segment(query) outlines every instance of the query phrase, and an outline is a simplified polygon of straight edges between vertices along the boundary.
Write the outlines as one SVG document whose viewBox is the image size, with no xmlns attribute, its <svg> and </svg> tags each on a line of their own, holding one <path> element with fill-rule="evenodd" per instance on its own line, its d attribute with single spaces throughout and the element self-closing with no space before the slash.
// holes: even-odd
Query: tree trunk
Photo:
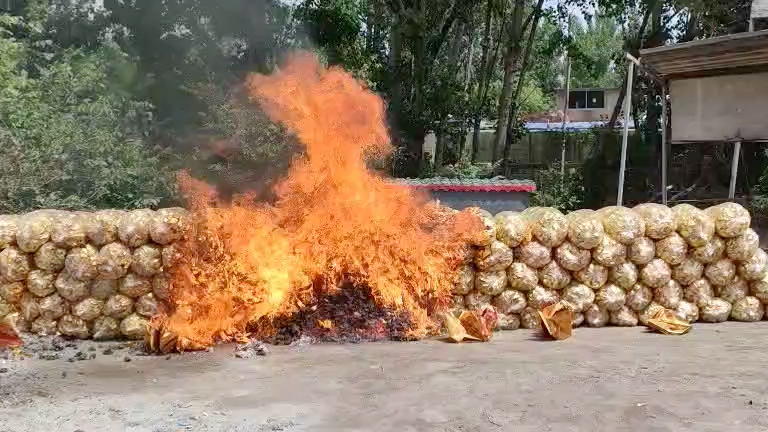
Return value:
<svg viewBox="0 0 768 432">
<path fill-rule="evenodd" d="M 477 162 L 477 158 L 479 154 L 481 122 L 480 114 L 478 111 L 473 119 L 473 130 L 472 141 L 471 158 L 470 160 L 473 164 Z"/>
<path fill-rule="evenodd" d="M 627 45 L 631 54 L 637 58 L 642 44 L 643 36 L 651 15 L 657 2 L 656 0 L 651 0 L 647 7 L 637 34 L 634 40 L 628 42 Z M 608 125 L 609 131 L 614 129 L 623 105 L 627 89 L 626 83 L 627 81 L 626 73 L 616 103 Z M 631 117 L 631 113 L 625 113 L 625 122 Z"/>
<path fill-rule="evenodd" d="M 511 28 L 508 34 L 509 39 L 504 58 L 504 75 L 502 89 L 499 99 L 497 117 L 497 123 L 492 152 L 492 163 L 496 161 L 499 149 L 505 144 L 510 112 L 512 105 L 514 93 L 514 89 L 513 85 L 520 68 L 521 58 L 521 38 L 522 16 L 525 5 L 525 0 L 515 0 L 515 5 L 512 16 Z"/>
<path fill-rule="evenodd" d="M 433 169 L 435 173 L 442 168 L 444 158 L 446 142 L 446 123 L 445 119 L 443 119 L 435 132 L 435 149 L 434 162 Z"/>
<path fill-rule="evenodd" d="M 519 99 L 524 80 L 534 43 L 537 30 L 542 13 L 543 0 L 539 0 L 535 8 L 531 13 L 528 20 L 530 27 L 528 38 L 516 88 L 514 94 L 513 99 L 514 103 L 510 112 L 507 135 L 505 142 L 503 154 L 503 159 L 508 159 L 510 155 L 512 146 L 514 139 L 514 130 L 516 126 L 519 107 L 520 109 Z"/>
<path fill-rule="evenodd" d="M 412 57 L 413 76 L 412 97 L 411 105 L 412 111 L 412 116 L 416 116 L 409 129 L 408 146 L 408 155 L 411 161 L 408 170 L 408 175 L 414 177 L 418 176 L 423 166 L 423 150 L 424 138 L 427 132 L 428 125 L 423 124 L 422 119 L 418 118 L 424 110 L 424 87 L 426 83 L 426 40 L 423 38 L 417 38 L 414 42 Z"/>
<path fill-rule="evenodd" d="M 474 57 L 475 43 L 474 32 L 471 26 L 468 32 L 469 38 L 469 42 L 467 59 L 465 67 L 464 76 L 465 85 L 464 86 L 464 91 L 467 92 L 471 83 L 473 71 L 472 67 L 473 57 Z"/>
<path fill-rule="evenodd" d="M 402 31 L 400 21 L 396 17 L 390 35 L 390 52 L 388 69 L 393 72 L 389 76 L 389 93 L 388 114 L 392 140 L 397 147 L 402 148 L 404 143 L 402 135 L 402 122 L 403 92 L 401 76 L 401 58 L 403 46 Z M 393 166 L 395 173 L 401 170 L 403 161 L 402 159 L 395 159 Z"/>
<path fill-rule="evenodd" d="M 457 159 L 457 163 L 465 162 L 464 152 L 465 154 L 466 147 L 467 135 L 470 129 L 466 127 L 462 129 L 463 132 L 460 137 L 459 142 Z M 465 122 L 464 126 L 468 125 L 468 122 Z"/>
<path fill-rule="evenodd" d="M 469 42 L 468 53 L 464 75 L 464 93 L 468 92 L 472 81 L 472 63 L 474 55 L 475 43 L 476 40 L 473 36 L 474 32 L 471 26 L 468 32 L 470 38 Z M 462 162 L 466 160 L 465 154 L 466 144 L 466 138 L 469 131 L 470 119 L 474 119 L 474 111 L 468 116 L 462 118 L 462 134 L 459 142 L 457 158 L 457 162 Z"/>
<path fill-rule="evenodd" d="M 478 74 L 478 81 L 472 117 L 473 133 L 471 154 L 470 163 L 476 163 L 479 150 L 479 142 L 482 106 L 489 76 L 488 69 L 493 69 L 489 63 L 489 58 L 491 38 L 491 32 L 493 12 L 493 0 L 486 0 L 486 11 L 484 27 L 482 39 L 482 49 L 480 66 L 480 70 Z"/>
<path fill-rule="evenodd" d="M 492 163 L 495 163 L 498 158 L 499 150 L 504 144 L 506 140 L 510 119 L 509 119 L 513 101 L 514 91 L 513 84 L 514 84 L 519 62 L 517 60 L 520 54 L 519 46 L 510 46 L 507 50 L 504 61 L 504 76 L 501 94 L 499 98 L 496 130 L 492 150 Z"/>
<path fill-rule="evenodd" d="M 659 178 L 656 174 L 661 172 L 661 143 L 660 136 L 658 132 L 660 115 L 659 108 L 656 103 L 657 96 L 660 94 L 658 84 L 655 80 L 650 79 L 645 94 L 646 102 L 648 143 L 652 151 L 650 163 L 651 171 L 647 173 L 646 178 L 653 179 L 652 184 L 656 184 Z M 662 22 L 662 3 L 656 3 L 651 20 L 651 36 L 648 40 L 646 47 L 651 48 L 664 45 L 664 34 Z"/>
<path fill-rule="evenodd" d="M 399 128 L 402 132 L 406 141 L 405 146 L 400 146 L 406 150 L 403 174 L 410 176 L 418 176 L 419 166 L 423 158 L 422 154 L 424 137 L 431 125 L 426 123 L 425 112 L 424 87 L 432 73 L 433 66 L 455 23 L 469 5 L 469 0 L 454 0 L 444 13 L 441 21 L 436 25 L 427 25 L 425 1 L 419 1 L 412 5 L 405 7 L 402 1 L 387 2 L 390 9 L 404 25 L 408 25 L 407 39 L 410 53 L 411 67 L 410 74 L 401 74 L 401 80 L 408 78 L 407 83 L 410 91 L 401 91 L 402 100 L 408 94 L 407 112 L 402 113 Z M 401 105 L 401 112 L 405 109 L 406 105 Z"/>
</svg>

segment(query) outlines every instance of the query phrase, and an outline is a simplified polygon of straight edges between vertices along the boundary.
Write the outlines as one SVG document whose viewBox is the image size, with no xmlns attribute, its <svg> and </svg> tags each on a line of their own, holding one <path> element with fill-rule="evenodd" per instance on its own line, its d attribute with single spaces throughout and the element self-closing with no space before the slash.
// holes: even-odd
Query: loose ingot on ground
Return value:
<svg viewBox="0 0 768 432">
<path fill-rule="evenodd" d="M 178 351 L 178 340 L 177 336 L 167 331 L 161 329 L 149 327 L 145 336 L 145 343 L 147 351 L 151 353 L 168 354 L 172 352 Z"/>
<path fill-rule="evenodd" d="M 444 315 L 444 321 L 445 325 L 448 335 L 449 339 L 457 343 L 464 341 L 465 339 L 474 340 L 480 340 L 469 335 L 466 330 L 461 323 L 459 319 L 449 312 Z"/>
<path fill-rule="evenodd" d="M 569 338 L 572 333 L 573 312 L 571 307 L 562 301 L 557 303 L 547 306 L 538 311 L 541 320 L 544 333 L 556 340 L 563 340 Z"/>
<path fill-rule="evenodd" d="M 4 319 L 0 321 L 0 348 L 15 348 L 21 346 L 23 342 L 20 337 L 17 329 L 13 320 L 11 319 Z"/>
<path fill-rule="evenodd" d="M 457 343 L 466 340 L 481 341 L 485 342 L 491 339 L 493 330 L 497 322 L 498 316 L 493 308 L 487 308 L 482 310 L 463 311 L 458 318 L 449 313 L 444 315 L 444 322 L 448 335 L 449 339 Z"/>
<path fill-rule="evenodd" d="M 468 335 L 475 339 L 482 341 L 487 341 L 491 339 L 493 329 L 496 323 L 496 317 L 495 312 L 492 314 L 487 314 L 486 311 L 476 311 L 466 311 L 462 312 L 459 318 L 459 322 L 466 331 Z"/>
<path fill-rule="evenodd" d="M 667 309 L 659 310 L 649 319 L 647 323 L 649 327 L 663 334 L 670 335 L 682 335 L 688 332 L 691 327 L 690 323 L 677 317 L 674 311 Z"/>
</svg>

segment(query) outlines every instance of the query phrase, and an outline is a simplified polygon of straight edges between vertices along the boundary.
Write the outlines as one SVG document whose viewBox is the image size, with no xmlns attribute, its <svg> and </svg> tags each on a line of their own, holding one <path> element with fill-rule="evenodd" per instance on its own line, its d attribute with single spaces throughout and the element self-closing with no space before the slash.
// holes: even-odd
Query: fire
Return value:
<svg viewBox="0 0 768 432">
<path fill-rule="evenodd" d="M 294 160 L 287 176 L 275 188 L 277 199 L 273 204 L 259 203 L 252 194 L 245 194 L 231 203 L 216 202 L 215 189 L 184 174 L 180 178 L 180 186 L 189 198 L 194 222 L 181 249 L 181 262 L 172 272 L 172 312 L 154 319 L 153 327 L 183 348 L 194 349 L 233 339 L 250 331 L 260 336 L 272 335 L 282 326 L 291 324 L 343 332 L 345 321 L 363 323 L 356 327 L 376 333 L 392 331 L 393 321 L 383 324 L 387 317 L 402 319 L 406 336 L 421 337 L 434 331 L 437 313 L 447 308 L 456 268 L 465 257 L 467 240 L 480 230 L 478 218 L 466 212 L 456 213 L 429 202 L 427 198 L 402 186 L 395 186 L 366 166 L 369 159 L 387 157 L 393 149 L 388 136 L 383 102 L 340 68 L 323 68 L 314 55 L 302 53 L 294 55 L 281 70 L 272 75 L 252 75 L 246 83 L 254 100 L 262 105 L 272 120 L 283 124 L 305 145 L 305 155 Z M 376 310 L 343 310 L 354 302 L 374 304 Z M 364 316 L 377 310 L 387 312 L 373 317 Z"/>
</svg>

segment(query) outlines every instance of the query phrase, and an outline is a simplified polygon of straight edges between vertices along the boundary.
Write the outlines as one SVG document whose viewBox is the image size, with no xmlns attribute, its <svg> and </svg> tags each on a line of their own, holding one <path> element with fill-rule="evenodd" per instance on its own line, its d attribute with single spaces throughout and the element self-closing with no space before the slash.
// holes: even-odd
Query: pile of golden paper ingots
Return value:
<svg viewBox="0 0 768 432">
<path fill-rule="evenodd" d="M 183 237 L 183 226 L 188 216 L 183 208 L 157 210 L 71 212 L 52 210 L 36 211 L 22 215 L 0 216 L 0 322 L 5 324 L 0 333 L 6 332 L 9 324 L 18 331 L 49 335 L 60 334 L 73 338 L 105 340 L 118 338 L 143 339 L 148 321 L 169 298 L 168 276 L 164 271 L 179 257 L 174 244 Z"/>
<path fill-rule="evenodd" d="M 494 216 L 479 210 L 485 225 L 485 238 L 473 246 L 473 254 L 465 264 L 456 280 L 453 307 L 448 322 L 471 321 L 470 315 L 479 316 L 492 309 L 494 318 L 487 324 L 499 329 L 538 328 L 555 318 L 570 317 L 572 327 L 586 325 L 591 327 L 647 325 L 658 329 L 659 322 L 667 324 L 660 332 L 683 333 L 685 324 L 694 322 L 759 321 L 765 316 L 768 302 L 768 254 L 760 248 L 758 235 L 751 228 L 750 213 L 737 203 L 725 203 L 702 210 L 687 204 L 671 207 L 649 203 L 630 208 L 613 206 L 597 210 L 578 210 L 565 215 L 553 208 L 529 208 L 522 212 L 503 212 Z"/>
</svg>

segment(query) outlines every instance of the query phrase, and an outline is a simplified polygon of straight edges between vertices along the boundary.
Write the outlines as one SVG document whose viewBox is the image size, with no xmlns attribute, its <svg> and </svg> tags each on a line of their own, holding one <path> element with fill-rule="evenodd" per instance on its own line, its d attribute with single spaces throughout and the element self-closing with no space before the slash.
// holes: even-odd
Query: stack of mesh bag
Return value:
<svg viewBox="0 0 768 432">
<path fill-rule="evenodd" d="M 169 278 L 164 271 L 178 256 L 173 244 L 182 238 L 187 212 L 179 207 L 156 211 L 147 210 L 123 211 L 74 212 L 43 210 L 15 216 L 0 216 L 0 319 L 11 317 L 19 330 L 40 334 L 60 334 L 74 338 L 104 340 L 119 338 L 142 339 L 149 319 L 156 314 L 169 298 Z"/>
<path fill-rule="evenodd" d="M 759 247 L 759 238 L 751 226 L 750 212 L 737 203 L 725 203 L 702 210 L 687 204 L 670 207 L 648 203 L 631 208 L 612 206 L 597 210 L 578 210 L 565 215 L 553 208 L 529 208 L 522 212 L 503 212 L 494 216 L 481 211 L 486 233 L 485 240 L 473 245 L 474 259 L 460 270 L 455 287 L 454 306 L 457 310 L 494 307 L 499 314 L 498 325 L 502 329 L 540 328 L 538 309 L 564 300 L 574 311 L 573 326 L 633 326 L 645 323 L 661 309 L 674 310 L 676 316 L 689 322 L 757 321 L 765 317 L 768 300 L 768 254 Z"/>
</svg>

